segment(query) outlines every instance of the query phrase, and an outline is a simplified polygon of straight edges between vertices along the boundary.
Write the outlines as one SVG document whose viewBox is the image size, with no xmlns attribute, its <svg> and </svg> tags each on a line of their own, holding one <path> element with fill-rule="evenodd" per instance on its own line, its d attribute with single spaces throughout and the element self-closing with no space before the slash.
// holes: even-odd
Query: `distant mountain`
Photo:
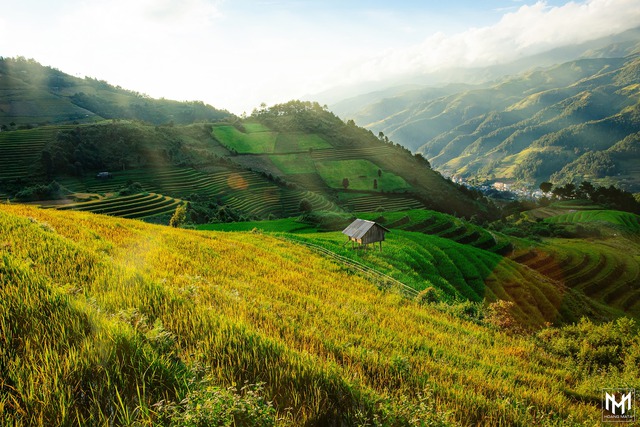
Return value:
<svg viewBox="0 0 640 427">
<path fill-rule="evenodd" d="M 198 121 L 213 121 L 229 117 L 230 113 L 212 107 L 201 102 L 181 102 L 162 99 L 158 100 L 139 93 L 113 86 L 103 81 L 90 78 L 79 79 L 52 68 L 44 66 L 33 60 L 22 58 L 0 58 L 0 125 L 6 129 L 10 126 L 48 124 L 70 122 L 91 122 L 104 119 L 132 119 L 144 121 L 155 125 L 169 123 L 186 124 Z"/>
<path fill-rule="evenodd" d="M 361 106 L 353 117 L 356 122 L 426 156 L 434 167 L 446 174 L 485 179 L 517 180 L 535 182 L 551 179 L 558 182 L 587 179 L 607 183 L 617 183 L 637 192 L 640 188 L 640 170 L 634 167 L 638 159 L 636 149 L 640 127 L 638 95 L 640 91 L 640 32 L 636 30 L 626 33 L 633 40 L 618 40 L 612 44 L 594 43 L 593 48 L 583 51 L 583 58 L 544 68 L 538 68 L 486 84 L 474 86 L 448 86 L 408 91 Z M 357 106 L 357 98 L 338 104 L 338 115 L 344 106 Z"/>
</svg>

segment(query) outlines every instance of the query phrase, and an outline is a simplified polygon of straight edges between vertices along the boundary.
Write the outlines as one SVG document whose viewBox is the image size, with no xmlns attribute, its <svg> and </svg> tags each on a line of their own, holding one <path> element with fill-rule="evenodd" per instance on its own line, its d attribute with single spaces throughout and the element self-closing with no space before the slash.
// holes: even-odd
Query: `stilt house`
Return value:
<svg viewBox="0 0 640 427">
<path fill-rule="evenodd" d="M 382 243 L 385 239 L 385 233 L 390 231 L 390 230 L 372 221 L 357 219 L 341 232 L 349 237 L 347 243 L 350 241 L 354 247 L 356 243 L 366 248 L 371 243 L 379 242 L 380 251 L 382 248 Z"/>
</svg>

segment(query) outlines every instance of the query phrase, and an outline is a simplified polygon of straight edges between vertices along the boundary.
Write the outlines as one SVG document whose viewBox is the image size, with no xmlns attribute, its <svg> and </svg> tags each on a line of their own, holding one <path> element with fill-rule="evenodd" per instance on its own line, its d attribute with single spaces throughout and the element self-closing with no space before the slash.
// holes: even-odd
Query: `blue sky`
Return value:
<svg viewBox="0 0 640 427">
<path fill-rule="evenodd" d="M 335 87 L 394 78 L 457 66 L 481 66 L 501 63 L 570 43 L 579 42 L 625 30 L 640 24 L 640 0 L 577 0 L 573 1 L 485 0 L 467 1 L 227 0 L 0 0 L 0 56 L 25 56 L 73 75 L 94 77 L 153 96 L 182 100 L 200 100 L 236 113 L 249 112 L 263 102 L 273 104 Z"/>
</svg>

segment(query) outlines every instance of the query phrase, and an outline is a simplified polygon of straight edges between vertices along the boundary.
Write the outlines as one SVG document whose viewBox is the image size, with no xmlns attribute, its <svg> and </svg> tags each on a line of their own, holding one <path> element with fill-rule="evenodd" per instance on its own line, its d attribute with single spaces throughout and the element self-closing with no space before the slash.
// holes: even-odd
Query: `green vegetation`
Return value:
<svg viewBox="0 0 640 427">
<path fill-rule="evenodd" d="M 640 127 L 637 96 L 639 80 L 637 72 L 640 60 L 634 53 L 638 43 L 637 34 L 625 55 L 615 54 L 610 57 L 589 57 L 545 68 L 537 68 L 478 86 L 452 85 L 441 88 L 422 88 L 391 95 L 360 104 L 357 98 L 336 107 L 341 115 L 352 118 L 358 123 L 425 155 L 434 167 L 446 174 L 489 180 L 518 180 L 530 183 L 549 181 L 560 183 L 589 181 L 606 186 L 614 184 L 634 192 L 640 189 L 639 170 L 640 154 L 637 149 Z M 621 47 L 617 43 L 612 51 Z"/>
<path fill-rule="evenodd" d="M 262 232 L 275 232 L 298 233 L 314 233 L 318 231 L 314 226 L 303 222 L 296 218 L 283 218 L 285 219 L 254 221 L 249 221 L 228 223 L 208 224 L 198 226 L 198 230 L 210 230 L 232 232 L 237 232 L 242 231 L 247 232 L 251 231 Z"/>
<path fill-rule="evenodd" d="M 229 149 L 237 153 L 245 154 L 249 153 L 251 154 L 270 153 L 274 152 L 277 136 L 277 134 L 266 129 L 262 125 L 249 123 L 244 123 L 244 132 L 232 125 L 219 125 L 213 126 L 213 133 L 214 137 Z"/>
<path fill-rule="evenodd" d="M 334 423 L 388 425 L 596 425 L 599 421 L 601 387 L 637 386 L 637 328 L 630 322 L 604 326 L 611 339 L 626 346 L 606 349 L 595 370 L 582 368 L 583 340 L 588 346 L 599 332 L 595 326 L 580 324 L 581 336 L 571 329 L 549 330 L 534 338 L 512 336 L 483 325 L 461 319 L 436 306 L 415 303 L 390 290 L 385 291 L 310 250 L 270 236 L 251 233 L 206 233 L 175 229 L 78 212 L 64 212 L 6 204 L 0 207 L 0 371 L 0 422 L 13 425 L 121 424 L 199 425 L 226 421 L 241 425 L 325 425 Z M 436 237 L 422 236 L 411 249 L 424 250 L 423 239 L 445 241 Z M 407 241 L 412 233 L 396 231 Z M 335 239 L 328 234 L 327 245 Z"/>
<path fill-rule="evenodd" d="M 118 119 L 141 120 L 155 125 L 164 124 L 186 124 L 202 121 L 214 122 L 231 116 L 227 111 L 218 110 L 201 102 L 180 102 L 163 99 L 157 100 L 136 92 L 126 90 L 92 78 L 77 78 L 50 67 L 45 67 L 30 59 L 19 58 L 0 58 L 0 88 L 4 106 L 0 111 L 0 130 L 13 130 L 17 127 L 38 124 L 61 123 L 74 121 L 81 122 L 93 122 L 105 119 Z"/>
<path fill-rule="evenodd" d="M 61 205 L 44 206 L 61 210 L 75 210 L 115 216 L 126 218 L 138 218 L 136 219 L 148 218 L 165 215 L 169 215 L 175 211 L 175 209 L 183 204 L 181 200 L 153 193 L 138 193 L 128 196 L 119 196 L 84 202 L 70 203 Z"/>
<path fill-rule="evenodd" d="M 280 133 L 277 138 L 275 152 L 282 153 L 306 151 L 318 149 L 323 149 L 332 148 L 332 146 L 319 135 L 315 134 L 299 133 Z"/>
<path fill-rule="evenodd" d="M 348 189 L 353 190 L 376 191 L 382 192 L 386 191 L 390 192 L 403 190 L 411 188 L 409 184 L 402 178 L 390 172 L 382 173 L 380 177 L 378 174 L 379 167 L 368 160 L 343 160 L 339 161 L 329 161 L 317 162 L 316 166 L 319 174 L 326 183 L 332 188 L 343 188 L 342 180 L 345 176 L 349 181 Z M 374 181 L 378 184 L 374 186 Z"/>
<path fill-rule="evenodd" d="M 509 301 L 514 304 L 507 309 L 518 324 L 527 327 L 538 327 L 546 322 L 561 323 L 576 321 L 585 316 L 601 319 L 615 318 L 623 313 L 636 317 L 640 314 L 640 292 L 635 284 L 640 276 L 640 265 L 633 254 L 638 252 L 637 245 L 621 236 L 607 242 L 586 243 L 580 239 L 547 240 L 515 239 L 445 214 L 422 210 L 360 214 L 356 217 L 373 220 L 393 230 L 383 245 L 383 250 L 354 251 L 340 232 L 325 233 L 332 230 L 342 230 L 353 218 L 338 215 L 334 218 L 313 215 L 302 219 L 296 219 L 202 226 L 202 230 L 274 232 L 283 237 L 318 246 L 344 259 L 348 259 L 387 275 L 418 291 L 432 287 L 440 300 L 451 304 L 457 301 L 475 301 L 487 304 L 499 300 Z M 638 233 L 630 229 L 631 238 Z M 626 246 L 626 254 L 618 253 Z"/>
<path fill-rule="evenodd" d="M 64 192 L 57 182 L 53 181 L 47 185 L 37 185 L 25 188 L 17 193 L 16 192 L 15 199 L 22 202 L 29 201 L 54 200 L 64 198 L 65 196 Z"/>
<path fill-rule="evenodd" d="M 631 213 L 608 210 L 589 210 L 585 211 L 578 211 L 550 217 L 544 221 L 554 223 L 605 223 L 610 226 L 618 226 L 622 229 L 630 233 L 640 233 L 640 216 Z"/>
<path fill-rule="evenodd" d="M 277 166 L 279 170 L 286 174 L 315 174 L 316 170 L 315 164 L 311 156 L 306 153 L 304 154 L 283 154 L 270 156 L 269 159 Z"/>
<path fill-rule="evenodd" d="M 365 130 L 344 122 L 316 104 L 293 101 L 266 109 L 245 120 L 235 118 L 224 122 L 207 124 L 152 126 L 137 122 L 111 121 L 97 124 L 67 125 L 4 132 L 0 133 L 0 158 L 13 160 L 5 177 L 0 171 L 0 197 L 5 198 L 39 185 L 46 185 L 55 179 L 69 193 L 69 199 L 99 198 L 119 192 L 124 195 L 140 192 L 152 192 L 176 199 L 209 198 L 198 202 L 187 216 L 198 221 L 280 218 L 299 215 L 302 200 L 307 200 L 315 211 L 338 211 L 399 210 L 428 206 L 469 216 L 479 208 L 479 215 L 489 219 L 493 213 L 483 201 L 452 185 L 430 170 L 428 163 L 387 140 L 381 140 Z M 349 174 L 352 183 L 345 189 L 340 183 Z M 221 206 L 234 212 L 229 215 L 220 211 Z M 134 190 L 128 188 L 132 183 L 140 183 Z M 295 150 L 284 154 L 278 150 Z M 106 172 L 110 178 L 100 177 Z"/>
</svg>

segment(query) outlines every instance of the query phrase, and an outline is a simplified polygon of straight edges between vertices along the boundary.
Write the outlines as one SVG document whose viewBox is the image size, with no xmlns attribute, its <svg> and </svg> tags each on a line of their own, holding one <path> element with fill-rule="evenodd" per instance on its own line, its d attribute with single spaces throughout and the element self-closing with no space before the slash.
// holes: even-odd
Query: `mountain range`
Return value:
<svg viewBox="0 0 640 427">
<path fill-rule="evenodd" d="M 432 87 L 390 89 L 345 100 L 332 106 L 334 111 L 411 149 L 425 155 L 436 169 L 447 175 L 457 175 L 468 179 L 518 181 L 532 184 L 550 180 L 557 183 L 588 180 L 605 184 L 616 184 L 632 191 L 640 190 L 637 143 L 639 139 L 640 31 L 636 29 L 617 36 L 615 40 L 605 39 L 572 49 L 566 48 L 560 54 L 556 51 L 539 57 L 542 64 L 574 54 L 577 58 L 551 66 L 537 67 L 480 84 L 458 83 Z M 519 69 L 514 65 L 506 69 Z"/>
<path fill-rule="evenodd" d="M 637 387 L 640 376 L 640 204 L 628 192 L 585 184 L 557 194 L 564 200 L 498 202 L 441 176 L 420 152 L 446 172 L 526 181 L 579 173 L 633 186 L 638 153 L 638 53 L 631 44 L 608 48 L 587 57 L 478 85 L 470 82 L 430 88 L 403 87 L 403 95 L 376 101 L 377 93 L 358 100 L 374 104 L 369 117 L 392 127 L 375 132 L 341 118 L 317 102 L 294 101 L 257 109 L 247 118 L 202 103 L 159 100 L 94 79 L 79 79 L 24 58 L 0 59 L 0 201 L 0 253 L 0 425 L 308 426 L 367 425 L 392 426 L 601 425 L 603 388 Z M 342 230 L 356 218 L 376 223 L 389 232 L 379 246 L 347 244 Z"/>
</svg>

